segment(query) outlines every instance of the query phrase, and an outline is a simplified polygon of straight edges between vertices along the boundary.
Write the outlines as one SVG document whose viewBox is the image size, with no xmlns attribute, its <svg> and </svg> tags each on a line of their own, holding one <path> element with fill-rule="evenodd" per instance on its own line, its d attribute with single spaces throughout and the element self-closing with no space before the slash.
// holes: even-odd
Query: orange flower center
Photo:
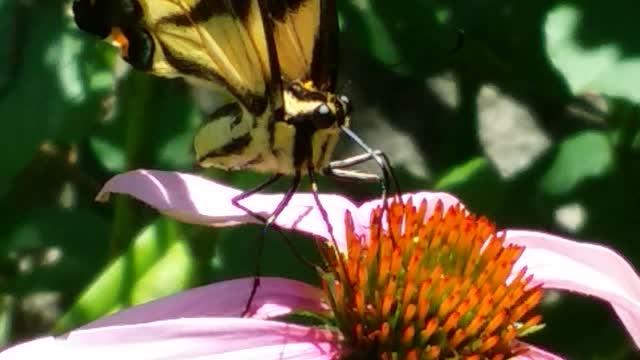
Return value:
<svg viewBox="0 0 640 360">
<path fill-rule="evenodd" d="M 494 225 L 484 218 L 475 218 L 459 205 L 445 210 L 442 203 L 438 203 L 433 214 L 425 219 L 427 204 L 424 200 L 417 209 L 410 199 L 406 204 L 392 203 L 387 214 L 388 230 L 380 227 L 382 211 L 379 207 L 371 213 L 369 237 L 361 237 L 354 233 L 353 219 L 348 212 L 345 217 L 348 249 L 346 255 L 331 247 L 324 248 L 322 252 L 329 268 L 322 274 L 324 285 L 338 325 L 345 339 L 345 345 L 350 351 L 347 357 L 390 359 L 507 359 L 523 352 L 514 341 L 541 322 L 541 316 L 530 313 L 543 296 L 540 286 L 531 286 L 532 275 L 526 276 L 526 267 L 516 271 L 512 268 L 524 249 L 517 245 L 504 245 L 504 234 L 496 233 Z"/>
</svg>

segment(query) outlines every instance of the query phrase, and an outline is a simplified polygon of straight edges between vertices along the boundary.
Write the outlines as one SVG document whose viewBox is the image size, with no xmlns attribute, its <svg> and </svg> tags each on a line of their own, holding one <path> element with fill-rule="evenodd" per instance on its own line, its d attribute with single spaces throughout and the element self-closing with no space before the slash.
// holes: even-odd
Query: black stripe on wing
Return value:
<svg viewBox="0 0 640 360">
<path fill-rule="evenodd" d="M 198 160 L 198 162 L 201 163 L 205 161 L 209 158 L 216 158 L 234 155 L 242 155 L 245 150 L 250 144 L 252 140 L 252 136 L 250 132 L 239 137 L 233 139 L 228 143 L 221 147 L 213 150 L 202 156 Z"/>
<path fill-rule="evenodd" d="M 267 98 L 250 92 L 242 92 L 227 83 L 224 77 L 208 68 L 187 59 L 161 42 L 160 43 L 164 57 L 171 66 L 183 74 L 197 78 L 207 80 L 213 83 L 222 84 L 231 94 L 242 102 L 251 113 L 256 114 L 262 114 L 265 110 L 267 106 Z"/>
<path fill-rule="evenodd" d="M 159 20 L 179 26 L 190 26 L 208 21 L 214 16 L 228 16 L 237 20 L 248 30 L 252 25 L 250 15 L 251 5 L 256 1 L 260 10 L 260 16 L 263 26 L 263 33 L 268 53 L 267 60 L 270 71 L 270 78 L 265 80 L 268 84 L 268 90 L 264 100 L 254 95 L 248 94 L 241 94 L 230 88 L 222 76 L 215 74 L 215 81 L 225 83 L 234 96 L 242 100 L 252 113 L 261 115 L 268 101 L 273 110 L 283 107 L 283 101 L 281 74 L 279 63 L 272 60 L 277 58 L 277 51 L 273 37 L 272 22 L 269 16 L 267 0 L 200 0 L 187 12 L 172 15 Z M 200 69 L 184 67 L 175 67 L 180 70 L 185 69 L 189 74 L 197 76 Z M 213 74 L 209 74 L 205 78 L 212 81 Z"/>
<path fill-rule="evenodd" d="M 319 90 L 331 92 L 335 92 L 337 78 L 338 58 L 338 38 L 339 32 L 335 0 L 321 0 L 321 14 L 319 30 L 315 42 L 312 58 L 310 78 Z"/>
<path fill-rule="evenodd" d="M 266 0 L 268 9 L 270 13 L 274 20 L 280 21 L 284 21 L 287 13 L 292 12 L 296 12 L 301 5 L 308 0 Z"/>
<path fill-rule="evenodd" d="M 263 23 L 268 54 L 271 78 L 269 80 L 270 100 L 272 107 L 274 110 L 274 116 L 268 121 L 271 122 L 284 120 L 284 116 L 281 110 L 284 106 L 282 79 L 280 65 L 278 61 L 278 55 L 273 33 L 273 21 L 269 15 L 269 10 L 265 0 L 257 0 L 259 3 L 261 15 Z M 281 118 L 277 118 L 279 113 Z"/>
<path fill-rule="evenodd" d="M 295 17 L 298 11 L 303 11 L 301 8 L 307 3 L 313 1 L 320 1 L 320 20 L 318 29 L 315 29 L 315 38 L 308 71 L 303 79 L 289 79 L 292 80 L 311 80 L 319 90 L 334 92 L 336 82 L 338 61 L 337 57 L 338 49 L 338 31 L 337 12 L 335 0 L 266 0 L 271 16 L 275 21 L 284 22 L 291 19 L 291 16 Z M 301 36 L 297 36 L 297 40 L 300 40 Z"/>
<path fill-rule="evenodd" d="M 161 20 L 180 26 L 189 26 L 207 21 L 214 16 L 231 16 L 246 22 L 249 12 L 251 2 L 257 0 L 200 0 L 187 12 L 175 14 L 164 18 Z"/>
</svg>

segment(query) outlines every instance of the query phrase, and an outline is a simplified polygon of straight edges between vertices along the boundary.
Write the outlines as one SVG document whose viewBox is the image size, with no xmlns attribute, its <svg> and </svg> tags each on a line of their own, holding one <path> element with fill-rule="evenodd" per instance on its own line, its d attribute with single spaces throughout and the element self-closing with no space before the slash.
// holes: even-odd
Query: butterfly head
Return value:
<svg viewBox="0 0 640 360">
<path fill-rule="evenodd" d="M 134 0 L 76 0 L 73 4 L 74 19 L 79 28 L 103 39 L 108 38 L 112 44 L 119 49 L 122 57 L 137 69 L 146 70 L 150 68 L 153 57 L 155 43 L 148 31 L 140 24 L 143 16 L 143 9 L 138 1 Z"/>
<path fill-rule="evenodd" d="M 338 129 L 343 126 L 349 126 L 349 117 L 351 113 L 351 103 L 347 97 L 316 89 L 311 82 L 293 81 L 286 86 L 284 94 L 285 106 L 286 111 L 284 120 L 293 125 L 300 125 L 304 124 L 311 127 L 316 130 L 329 129 Z"/>
<path fill-rule="evenodd" d="M 102 38 L 109 36 L 113 27 L 127 27 L 138 22 L 142 17 L 143 10 L 138 1 L 132 0 L 75 0 L 72 7 L 75 21 L 79 28 Z"/>
</svg>

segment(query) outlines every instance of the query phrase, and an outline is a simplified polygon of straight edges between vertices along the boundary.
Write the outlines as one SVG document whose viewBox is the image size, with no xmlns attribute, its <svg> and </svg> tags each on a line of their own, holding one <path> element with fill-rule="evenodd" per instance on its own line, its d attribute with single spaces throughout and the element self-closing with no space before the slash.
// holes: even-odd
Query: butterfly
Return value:
<svg viewBox="0 0 640 360">
<path fill-rule="evenodd" d="M 309 176 L 318 206 L 327 221 L 327 216 L 317 196 L 316 174 L 321 174 L 350 179 L 381 181 L 384 199 L 393 175 L 388 159 L 382 152 L 371 148 L 349 129 L 352 106 L 347 96 L 336 94 L 338 24 L 335 0 L 76 0 L 73 5 L 74 18 L 79 28 L 109 41 L 119 48 L 120 55 L 136 69 L 163 77 L 180 77 L 195 85 L 229 95 L 227 101 L 208 116 L 193 138 L 196 160 L 201 167 L 213 167 L 229 170 L 250 170 L 272 174 L 268 180 L 234 198 L 233 203 L 264 222 L 266 227 L 272 225 L 294 195 L 303 176 Z M 243 206 L 241 201 L 267 187 L 285 175 L 292 176 L 291 186 L 272 214 L 266 218 Z M 353 139 L 364 151 L 361 155 L 341 160 L 331 160 L 341 132 Z M 351 171 L 350 167 L 370 160 L 377 162 L 383 171 L 381 175 Z M 330 223 L 326 221 L 330 234 L 332 230 Z"/>
</svg>

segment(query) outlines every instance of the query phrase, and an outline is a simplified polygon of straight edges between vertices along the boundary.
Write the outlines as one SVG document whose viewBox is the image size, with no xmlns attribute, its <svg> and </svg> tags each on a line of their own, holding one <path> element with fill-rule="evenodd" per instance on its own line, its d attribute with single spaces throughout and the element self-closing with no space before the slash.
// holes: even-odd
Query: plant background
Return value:
<svg viewBox="0 0 640 360">
<path fill-rule="evenodd" d="M 342 90 L 355 104 L 354 128 L 371 144 L 386 151 L 396 166 L 403 190 L 434 189 L 455 193 L 474 211 L 491 217 L 499 226 L 536 229 L 608 245 L 623 253 L 636 267 L 640 265 L 640 246 L 637 229 L 640 219 L 640 48 L 636 22 L 640 7 L 634 0 L 530 1 L 503 0 L 451 1 L 406 0 L 401 2 L 377 0 L 340 0 Z M 196 171 L 190 143 L 201 117 L 197 105 L 184 82 L 153 78 L 127 69 L 110 46 L 78 30 L 70 17 L 69 0 L 0 0 L 0 283 L 0 346 L 45 333 L 70 329 L 112 311 L 194 286 L 254 273 L 258 225 L 217 230 L 181 224 L 160 217 L 152 210 L 123 196 L 101 205 L 92 200 L 108 177 L 128 169 L 143 168 Z M 551 293 L 542 308 L 548 327 L 529 341 L 573 359 L 636 359 L 631 342 L 608 306 L 588 299 Z M 271 231 L 262 263 L 263 273 L 316 281 Z M 359 200 L 379 196 L 377 185 L 344 184 L 323 178 L 321 191 L 345 193 Z M 234 186 L 247 188 L 264 178 L 254 174 L 210 171 L 206 174 Z M 296 236 L 294 241 L 306 255 L 314 252 L 309 240 Z M 339 156 L 356 151 L 344 140 Z"/>
</svg>

